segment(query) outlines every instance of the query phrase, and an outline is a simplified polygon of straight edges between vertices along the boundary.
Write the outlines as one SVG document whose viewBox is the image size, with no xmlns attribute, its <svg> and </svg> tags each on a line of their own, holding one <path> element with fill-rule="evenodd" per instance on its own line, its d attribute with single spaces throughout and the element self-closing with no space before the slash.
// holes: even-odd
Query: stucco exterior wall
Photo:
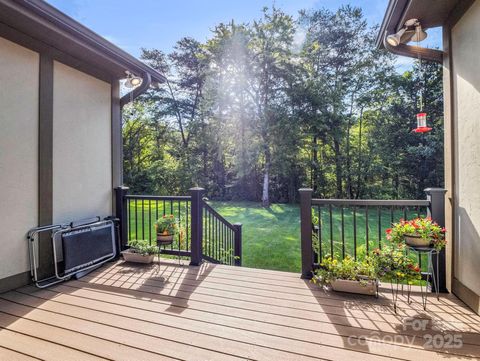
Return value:
<svg viewBox="0 0 480 361">
<path fill-rule="evenodd" d="M 54 101 L 53 124 L 53 219 L 54 223 L 81 219 L 98 215 L 103 217 L 112 214 L 111 143 L 111 88 L 109 84 L 55 61 L 54 66 Z"/>
<path fill-rule="evenodd" d="M 454 192 L 455 241 L 454 250 L 454 277 L 476 294 L 480 295 L 480 193 L 479 189 L 480 173 L 480 72 L 479 64 L 480 34 L 480 1 L 476 1 L 462 18 L 452 29 L 451 36 L 453 68 L 453 116 L 455 156 L 454 169 L 456 182 Z"/>
<path fill-rule="evenodd" d="M 39 82 L 39 54 L 4 39 L 0 37 L 0 186 L 0 279 L 12 276 L 29 270 L 28 252 L 27 243 L 25 236 L 28 229 L 38 224 L 38 180 L 37 176 L 38 160 L 38 104 Z"/>
</svg>

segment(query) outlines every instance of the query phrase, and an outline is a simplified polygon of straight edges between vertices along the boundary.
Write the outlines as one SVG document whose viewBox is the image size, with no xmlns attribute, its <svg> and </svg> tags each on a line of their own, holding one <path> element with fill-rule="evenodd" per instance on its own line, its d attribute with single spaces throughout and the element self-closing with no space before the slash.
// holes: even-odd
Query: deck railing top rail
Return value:
<svg viewBox="0 0 480 361">
<path fill-rule="evenodd" d="M 369 206 L 402 207 L 427 207 L 430 205 L 430 201 L 426 200 L 379 200 L 371 199 L 365 200 L 361 199 L 317 199 L 313 198 L 311 202 L 312 205 L 322 205 L 345 206 Z"/>
<path fill-rule="evenodd" d="M 231 223 L 227 220 L 220 214 L 211 206 L 206 202 L 204 201 L 203 205 L 205 209 L 209 212 L 221 222 L 225 226 L 233 231 L 237 230 L 236 229 L 235 225 Z"/>
<path fill-rule="evenodd" d="M 174 200 L 191 200 L 191 196 L 166 196 L 146 195 L 126 195 L 125 197 L 128 199 L 149 200 L 163 200 L 167 201 Z"/>
</svg>

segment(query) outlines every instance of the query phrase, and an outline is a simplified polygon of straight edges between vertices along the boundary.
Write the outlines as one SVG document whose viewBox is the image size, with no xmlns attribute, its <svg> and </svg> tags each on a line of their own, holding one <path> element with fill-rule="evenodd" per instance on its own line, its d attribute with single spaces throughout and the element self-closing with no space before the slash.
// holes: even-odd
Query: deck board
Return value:
<svg viewBox="0 0 480 361">
<path fill-rule="evenodd" d="M 405 295 L 401 297 L 398 314 L 394 314 L 387 289 L 383 290 L 379 299 L 368 297 L 327 292 L 300 279 L 299 275 L 292 273 L 205 264 L 200 267 L 190 267 L 163 260 L 160 266 L 134 266 L 120 262 L 109 264 L 79 280 L 73 280 L 42 290 L 29 286 L 0 295 L 0 359 L 56 359 L 69 360 L 124 359 L 160 360 L 164 359 L 195 360 L 341 360 L 349 359 L 380 361 L 386 360 L 451 359 L 480 359 L 480 318 L 451 295 L 442 296 L 439 300 L 432 298 L 426 312 L 421 309 L 418 291 L 413 293 L 413 304 L 407 304 Z M 424 336 L 458 334 L 462 341 L 462 347 L 433 349 L 425 345 Z M 406 320 L 418 319 L 426 325 L 425 330 L 414 330 Z"/>
</svg>

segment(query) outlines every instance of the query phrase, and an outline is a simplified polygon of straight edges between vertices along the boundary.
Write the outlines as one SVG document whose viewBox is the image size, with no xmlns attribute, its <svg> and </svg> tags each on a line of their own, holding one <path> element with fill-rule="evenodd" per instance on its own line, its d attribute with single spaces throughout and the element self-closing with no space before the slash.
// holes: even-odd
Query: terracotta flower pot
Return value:
<svg viewBox="0 0 480 361">
<path fill-rule="evenodd" d="M 377 280 L 367 280 L 362 282 L 353 280 L 336 279 L 335 281 L 331 282 L 331 286 L 334 291 L 351 293 L 369 295 L 375 296 L 377 291 Z"/>
<path fill-rule="evenodd" d="M 129 248 L 126 250 L 121 252 L 122 255 L 125 261 L 129 262 L 140 263 L 148 264 L 153 262 L 154 258 L 154 254 L 148 255 L 146 255 L 132 252 Z"/>
<path fill-rule="evenodd" d="M 157 243 L 160 244 L 169 244 L 173 242 L 174 236 L 175 235 L 171 234 L 157 233 Z"/>
<path fill-rule="evenodd" d="M 415 247 L 429 247 L 431 243 L 431 240 L 427 239 L 423 239 L 423 238 L 417 235 L 404 235 L 405 243 L 410 246 Z"/>
</svg>

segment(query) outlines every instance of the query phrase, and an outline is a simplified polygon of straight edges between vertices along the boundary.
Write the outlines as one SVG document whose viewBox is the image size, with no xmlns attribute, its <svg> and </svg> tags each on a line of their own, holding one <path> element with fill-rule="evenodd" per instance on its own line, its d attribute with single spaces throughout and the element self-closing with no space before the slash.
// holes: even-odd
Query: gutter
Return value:
<svg viewBox="0 0 480 361">
<path fill-rule="evenodd" d="M 43 26 L 53 26 L 74 37 L 70 41 L 78 42 L 81 47 L 88 47 L 95 50 L 99 55 L 104 57 L 115 63 L 122 68 L 131 70 L 136 73 L 150 73 L 154 80 L 161 83 L 166 81 L 165 77 L 154 69 L 134 57 L 78 22 L 63 13 L 49 4 L 42 0 L 17 0 L 11 1 L 0 0 L 0 4 L 5 1 L 5 5 L 20 12 L 19 6 L 30 13 L 21 12 L 32 18 L 31 14 L 42 19 L 46 22 Z M 51 30 L 59 32 L 55 28 Z"/>
<path fill-rule="evenodd" d="M 430 49 L 416 46 L 412 46 L 403 44 L 399 44 L 398 46 L 393 46 L 389 44 L 386 40 L 388 35 L 390 35 L 386 30 L 383 39 L 383 46 L 390 52 L 397 55 L 404 56 L 412 58 L 416 58 L 420 57 L 423 61 L 424 60 L 441 64 L 443 63 L 443 56 L 444 52 L 440 50 L 434 49 Z"/>
<path fill-rule="evenodd" d="M 142 77 L 142 81 L 141 85 L 135 88 L 130 92 L 124 95 L 120 100 L 120 107 L 122 108 L 127 104 L 145 92 L 150 86 L 152 82 L 150 73 L 144 73 Z"/>
</svg>

